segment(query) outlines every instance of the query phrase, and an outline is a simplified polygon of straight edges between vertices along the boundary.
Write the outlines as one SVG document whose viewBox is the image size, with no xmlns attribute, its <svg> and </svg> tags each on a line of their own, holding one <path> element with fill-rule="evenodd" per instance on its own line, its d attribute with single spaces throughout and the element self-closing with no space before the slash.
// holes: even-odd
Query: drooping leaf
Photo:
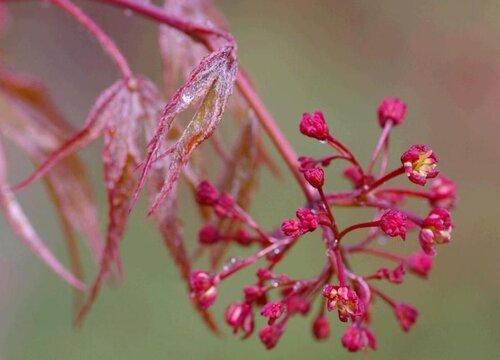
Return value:
<svg viewBox="0 0 500 360">
<path fill-rule="evenodd" d="M 59 112 L 46 93 L 41 84 L 31 78 L 0 70 L 0 101 L 5 102 L 4 115 L 0 120 L 0 131 L 22 149 L 23 149 L 35 165 L 39 165 L 48 159 L 50 153 L 62 145 L 72 130 L 70 125 Z M 66 238 L 71 260 L 75 263 L 75 272 L 80 272 L 75 241 L 75 233 L 79 232 L 83 234 L 95 258 L 98 259 L 102 250 L 103 240 L 99 227 L 98 214 L 93 199 L 89 182 L 87 178 L 84 166 L 76 156 L 72 155 L 59 162 L 52 170 L 47 173 L 44 179 L 50 195 L 56 207 Z"/>
<path fill-rule="evenodd" d="M 99 115 L 103 118 L 104 128 L 104 144 L 102 155 L 104 170 L 105 183 L 108 199 L 108 220 L 106 242 L 105 248 L 101 259 L 99 272 L 92 285 L 87 301 L 82 308 L 78 316 L 78 321 L 82 320 L 90 309 L 98 294 L 101 284 L 109 270 L 113 260 L 120 270 L 121 264 L 119 252 L 119 242 L 123 236 L 129 215 L 130 199 L 136 185 L 138 174 L 135 169 L 140 165 L 143 155 L 143 151 L 146 147 L 149 129 L 153 128 L 161 113 L 162 105 L 159 94 L 154 85 L 146 79 L 136 78 L 121 82 L 118 90 Z"/>
<path fill-rule="evenodd" d="M 13 230 L 22 242 L 51 269 L 60 277 L 73 287 L 82 291 L 86 290 L 85 284 L 63 266 L 39 237 L 26 216 L 11 190 L 7 180 L 7 166 L 3 148 L 0 142 L 0 205 L 5 215 Z"/>
<path fill-rule="evenodd" d="M 165 136 L 172 127 L 172 123 L 176 116 L 198 101 L 201 102 L 194 116 L 180 137 L 165 156 L 167 157 L 170 165 L 165 177 L 163 186 L 160 192 L 156 197 L 150 209 L 150 215 L 168 195 L 175 184 L 194 150 L 211 135 L 221 120 L 227 100 L 233 88 L 237 65 L 233 46 L 227 46 L 203 58 L 199 65 L 192 73 L 186 84 L 179 89 L 166 106 L 157 128 L 155 135 L 151 141 L 139 184 L 134 195 L 133 203 L 135 202 L 152 165 L 157 157 L 162 154 L 160 147 Z"/>
</svg>

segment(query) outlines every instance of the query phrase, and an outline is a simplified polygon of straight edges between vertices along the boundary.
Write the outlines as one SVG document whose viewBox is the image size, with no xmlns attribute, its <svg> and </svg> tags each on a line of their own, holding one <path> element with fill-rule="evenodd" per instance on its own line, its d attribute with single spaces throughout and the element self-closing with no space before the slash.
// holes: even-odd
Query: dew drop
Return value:
<svg viewBox="0 0 500 360">
<path fill-rule="evenodd" d="M 242 261 L 242 258 L 238 257 L 230 257 L 226 262 L 223 267 L 223 271 L 227 271 L 229 270 Z"/>
</svg>

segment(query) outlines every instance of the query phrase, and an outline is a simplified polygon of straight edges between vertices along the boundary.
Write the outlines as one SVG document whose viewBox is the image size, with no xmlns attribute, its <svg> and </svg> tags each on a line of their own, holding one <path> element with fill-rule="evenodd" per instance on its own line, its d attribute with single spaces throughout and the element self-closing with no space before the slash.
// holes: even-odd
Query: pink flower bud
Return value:
<svg viewBox="0 0 500 360">
<path fill-rule="evenodd" d="M 394 125 L 398 125 L 402 123 L 406 114 L 407 106 L 404 102 L 397 98 L 385 98 L 379 105 L 377 109 L 379 123 L 381 127 L 384 127 L 387 121 L 391 120 Z"/>
<path fill-rule="evenodd" d="M 233 209 L 235 202 L 232 196 L 226 193 L 222 193 L 219 198 L 218 202 L 214 205 L 214 211 L 218 217 L 222 219 L 230 217 L 233 213 Z"/>
<path fill-rule="evenodd" d="M 451 209 L 455 206 L 456 202 L 456 195 L 457 187 L 455 182 L 443 176 L 439 176 L 439 177 L 433 180 L 430 187 L 430 194 L 431 192 L 430 202 L 433 207 Z"/>
<path fill-rule="evenodd" d="M 427 277 L 432 267 L 432 258 L 423 252 L 418 251 L 410 255 L 406 262 L 406 264 L 409 270 L 418 275 L 425 278 Z"/>
<path fill-rule="evenodd" d="M 400 211 L 394 210 L 390 210 L 381 217 L 380 222 L 380 227 L 383 232 L 389 236 L 393 237 L 397 236 L 401 236 L 402 239 L 405 240 L 407 228 L 406 230 L 407 216 Z"/>
<path fill-rule="evenodd" d="M 325 140 L 329 138 L 329 130 L 326 122 L 322 113 L 318 111 L 313 114 L 305 113 L 302 116 L 299 127 L 301 133 L 309 137 L 315 138 L 319 140 Z"/>
<path fill-rule="evenodd" d="M 227 324 L 233 328 L 233 333 L 235 334 L 241 329 L 244 334 L 244 338 L 248 337 L 253 333 L 254 327 L 254 317 L 251 306 L 246 303 L 234 302 L 227 307 L 225 314 L 225 319 Z"/>
<path fill-rule="evenodd" d="M 427 255 L 433 256 L 436 254 L 435 247 L 436 244 L 441 244 L 448 243 L 451 239 L 452 223 L 449 211 L 444 209 L 437 208 L 432 210 L 424 220 L 422 227 L 419 234 L 419 239 L 421 247 Z"/>
<path fill-rule="evenodd" d="M 215 204 L 219 198 L 219 194 L 216 188 L 208 181 L 204 180 L 198 185 L 196 195 L 196 200 L 198 204 L 210 206 Z"/>
<path fill-rule="evenodd" d="M 313 213 L 310 209 L 304 208 L 300 208 L 296 210 L 296 215 L 299 221 L 301 230 L 306 231 L 313 231 L 317 228 L 318 224 L 318 220 L 316 214 Z"/>
<path fill-rule="evenodd" d="M 245 301 L 250 302 L 258 301 L 258 300 L 264 296 L 264 293 L 261 287 L 257 285 L 254 285 L 250 286 L 245 286 L 243 290 L 245 298 Z"/>
<path fill-rule="evenodd" d="M 401 157 L 401 161 L 404 167 L 405 172 L 411 182 L 420 185 L 425 185 L 427 178 L 435 178 L 438 174 L 436 168 L 438 160 L 433 151 L 424 145 L 412 145 Z"/>
<path fill-rule="evenodd" d="M 279 340 L 282 334 L 283 333 L 282 328 L 277 325 L 267 325 L 259 332 L 259 336 L 260 340 L 268 350 L 269 350 L 275 347 Z"/>
<path fill-rule="evenodd" d="M 249 232 L 244 229 L 239 229 L 234 235 L 234 240 L 239 244 L 243 246 L 247 246 L 251 244 L 254 239 Z"/>
<path fill-rule="evenodd" d="M 312 168 L 304 170 L 303 173 L 306 180 L 311 186 L 317 189 L 319 189 L 323 187 L 324 183 L 324 172 L 322 168 L 314 167 L 316 168 Z"/>
<path fill-rule="evenodd" d="M 407 333 L 415 323 L 418 316 L 418 310 L 408 304 L 400 303 L 395 306 L 394 310 L 397 318 L 402 328 Z"/>
<path fill-rule="evenodd" d="M 263 306 L 261 313 L 262 316 L 269 318 L 269 320 L 268 324 L 271 325 L 284 313 L 285 309 L 284 305 L 280 302 L 270 302 Z"/>
<path fill-rule="evenodd" d="M 376 349 L 376 340 L 374 335 L 370 330 L 359 325 L 350 325 L 346 330 L 341 340 L 344 347 L 351 352 L 357 352 L 355 351 L 363 350 L 369 347 L 374 350 Z"/>
<path fill-rule="evenodd" d="M 323 315 L 319 315 L 314 321 L 313 325 L 312 330 L 314 337 L 318 340 L 325 340 L 329 338 L 330 334 L 330 324 L 327 318 Z"/>
<path fill-rule="evenodd" d="M 201 271 L 193 271 L 190 276 L 191 298 L 196 301 L 201 310 L 205 310 L 209 308 L 215 301 L 217 297 L 217 290 L 213 282 L 212 278 L 207 272 Z"/>
<path fill-rule="evenodd" d="M 282 222 L 281 227 L 282 232 L 287 236 L 294 237 L 299 235 L 300 233 L 300 224 L 298 220 L 294 219 L 287 219 Z"/>
<path fill-rule="evenodd" d="M 198 235 L 199 241 L 201 244 L 208 245 L 216 243 L 220 238 L 220 236 L 219 232 L 217 228 L 210 224 L 205 224 L 200 230 Z"/>
</svg>

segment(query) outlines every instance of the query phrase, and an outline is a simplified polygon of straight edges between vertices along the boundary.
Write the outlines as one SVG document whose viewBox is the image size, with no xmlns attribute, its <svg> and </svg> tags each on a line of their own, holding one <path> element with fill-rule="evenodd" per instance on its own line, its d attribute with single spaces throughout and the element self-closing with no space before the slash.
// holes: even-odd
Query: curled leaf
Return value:
<svg viewBox="0 0 500 360">
<path fill-rule="evenodd" d="M 202 101 L 194 116 L 180 137 L 171 148 L 166 156 L 170 165 L 166 174 L 162 188 L 150 208 L 150 215 L 169 194 L 194 150 L 211 135 L 221 120 L 227 100 L 232 91 L 236 73 L 237 64 L 232 46 L 227 46 L 203 58 L 199 65 L 192 73 L 185 85 L 180 88 L 166 106 L 157 128 L 155 135 L 149 144 L 149 149 L 139 183 L 134 196 L 132 204 L 136 201 L 139 193 L 143 186 L 147 175 L 156 158 L 161 154 L 161 144 L 171 127 L 175 117 L 197 101 Z"/>
</svg>

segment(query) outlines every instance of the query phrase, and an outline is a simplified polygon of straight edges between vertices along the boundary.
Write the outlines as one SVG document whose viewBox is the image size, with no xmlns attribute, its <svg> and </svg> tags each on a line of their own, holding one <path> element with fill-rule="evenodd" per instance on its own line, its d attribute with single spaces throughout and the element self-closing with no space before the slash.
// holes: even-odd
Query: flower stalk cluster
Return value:
<svg viewBox="0 0 500 360">
<path fill-rule="evenodd" d="M 228 305 L 225 318 L 234 333 L 241 332 L 245 339 L 253 333 L 258 313 L 268 322 L 257 334 L 267 350 L 275 347 L 286 331 L 286 324 L 296 315 L 306 315 L 314 308 L 315 299 L 321 299 L 311 329 L 314 339 L 323 340 L 329 338 L 335 320 L 327 313 L 336 312 L 339 322 L 350 323 L 341 338 L 342 344 L 349 352 L 376 348 L 376 337 L 369 327 L 374 299 L 379 298 L 391 308 L 403 331 L 409 331 L 418 317 L 418 312 L 413 306 L 397 301 L 376 286 L 381 281 L 397 285 L 404 283 L 406 271 L 424 278 L 428 277 L 437 246 L 449 242 L 452 226 L 450 212 L 456 201 L 456 185 L 450 180 L 437 174 L 437 156 L 425 145 L 412 145 L 401 157 L 401 165 L 395 169 L 375 175 L 370 174 L 379 155 L 386 158 L 388 153 L 380 153 L 378 144 L 366 170 L 341 141 L 333 137 L 323 114 L 318 112 L 304 114 L 299 123 L 299 130 L 305 136 L 328 144 L 332 153 L 321 158 L 299 157 L 299 171 L 314 191 L 311 199 L 305 199 L 306 206 L 295 210 L 295 217 L 283 220 L 278 228 L 265 230 L 258 226 L 244 210 L 238 207 L 229 194 L 221 193 L 207 181 L 201 182 L 197 189 L 197 200 L 200 205 L 212 209 L 217 223 L 231 222 L 238 230 L 231 233 L 219 232 L 211 219 L 202 228 L 200 235 L 200 246 L 210 248 L 218 241 L 242 245 L 239 233 L 245 233 L 245 246 L 252 246 L 258 249 L 255 254 L 211 273 L 211 286 L 208 291 L 215 297 L 213 289 L 226 279 L 258 263 L 255 282 L 243 287 L 243 298 Z M 278 265 L 298 241 L 322 241 L 328 257 L 316 277 L 305 279 L 277 272 Z M 379 123 L 382 128 L 380 142 L 387 149 L 391 130 L 402 123 L 406 114 L 406 104 L 399 99 L 386 98 L 378 107 Z M 343 174 L 351 184 L 350 191 L 331 191 L 325 188 L 325 179 L 328 175 L 328 167 L 341 162 L 348 163 Z M 335 214 L 340 208 L 374 208 L 374 217 L 364 222 L 347 225 L 337 223 Z M 367 274 L 359 274 L 351 267 L 349 258 L 360 254 L 377 257 L 385 263 L 393 263 L 392 267 L 382 266 Z M 421 248 L 407 256 L 398 255 L 376 244 L 379 237 L 408 242 L 407 246 Z M 409 198 L 425 200 L 430 208 L 430 213 L 420 216 L 405 208 L 405 201 Z M 396 177 L 406 177 L 408 187 L 389 187 Z M 206 309 L 204 297 L 198 298 L 193 287 L 191 296 L 200 308 Z M 355 233 L 367 233 L 356 243 L 349 239 Z M 415 186 L 423 186 L 431 180 L 429 191 L 415 190 Z M 381 159 L 382 167 L 387 163 L 387 159 Z M 207 236 L 215 232 L 218 236 Z M 196 270 L 192 276 L 199 276 Z"/>
</svg>

